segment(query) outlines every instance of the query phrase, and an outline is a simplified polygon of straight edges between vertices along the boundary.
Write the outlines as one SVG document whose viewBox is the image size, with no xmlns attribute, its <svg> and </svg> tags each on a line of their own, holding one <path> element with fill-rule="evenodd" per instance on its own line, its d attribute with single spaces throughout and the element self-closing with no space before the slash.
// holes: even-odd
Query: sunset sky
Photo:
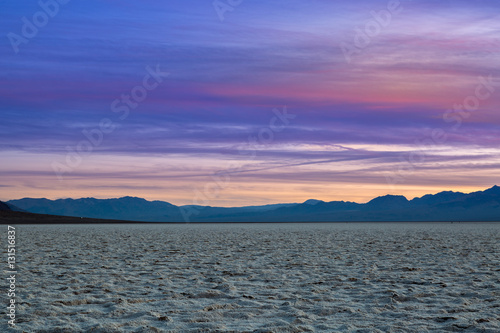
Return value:
<svg viewBox="0 0 500 333">
<path fill-rule="evenodd" d="M 445 190 L 471 192 L 500 184 L 500 1 L 428 0 L 399 1 L 359 0 L 268 1 L 254 0 L 213 2 L 209 1 L 120 1 L 70 0 L 66 4 L 45 0 L 47 15 L 36 0 L 2 2 L 0 21 L 0 200 L 34 197 L 60 198 L 140 196 L 149 200 L 163 200 L 178 205 L 192 204 L 235 206 L 304 201 L 313 198 L 327 201 L 342 200 L 361 202 L 389 193 L 413 197 Z"/>
</svg>

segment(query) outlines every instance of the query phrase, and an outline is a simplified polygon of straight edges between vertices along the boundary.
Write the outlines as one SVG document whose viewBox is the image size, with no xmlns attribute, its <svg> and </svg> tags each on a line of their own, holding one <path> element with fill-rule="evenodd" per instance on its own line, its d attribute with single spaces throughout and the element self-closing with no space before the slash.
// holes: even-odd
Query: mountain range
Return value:
<svg viewBox="0 0 500 333">
<path fill-rule="evenodd" d="M 489 189 L 468 194 L 448 191 L 427 195 L 409 200 L 403 196 L 389 195 L 378 197 L 364 204 L 342 201 L 327 202 L 313 199 L 300 203 L 239 207 L 229 208 L 205 206 L 178 206 L 162 201 L 148 201 L 142 198 L 128 197 L 109 199 L 84 198 L 78 199 L 60 199 L 56 200 L 27 198 L 0 203 L 0 210 L 24 211 L 30 213 L 89 218 L 152 222 L 318 222 L 383 221 L 500 221 L 500 187 L 494 186 Z"/>
</svg>

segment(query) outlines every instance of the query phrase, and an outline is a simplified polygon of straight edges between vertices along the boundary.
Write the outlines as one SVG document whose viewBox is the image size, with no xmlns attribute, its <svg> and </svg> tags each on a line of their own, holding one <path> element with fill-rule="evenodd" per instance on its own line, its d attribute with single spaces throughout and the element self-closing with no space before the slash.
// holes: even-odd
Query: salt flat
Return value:
<svg viewBox="0 0 500 333">
<path fill-rule="evenodd" d="M 420 332 L 500 332 L 500 223 L 333 223 L 329 224 L 282 224 L 82 225 L 23 225 L 17 227 L 18 265 L 18 331 L 31 332 Z M 3 315 L 0 331 L 7 332 L 7 318 Z M 2 249 L 7 248 L 2 238 Z"/>
</svg>

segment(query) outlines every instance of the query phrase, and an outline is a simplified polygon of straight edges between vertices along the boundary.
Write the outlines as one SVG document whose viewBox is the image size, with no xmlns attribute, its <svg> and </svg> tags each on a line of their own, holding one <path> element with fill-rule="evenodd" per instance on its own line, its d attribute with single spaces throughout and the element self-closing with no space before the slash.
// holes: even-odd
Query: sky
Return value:
<svg viewBox="0 0 500 333">
<path fill-rule="evenodd" d="M 62 198 L 135 196 L 182 205 L 240 206 L 303 201 L 311 199 L 365 202 L 378 195 L 401 194 L 409 198 L 447 190 L 471 192 L 499 184 L 500 158 L 500 2 L 493 0 L 461 1 L 402 0 L 276 1 L 247 0 L 139 1 L 23 0 L 3 2 L 0 20 L 0 201 L 28 197 Z"/>
</svg>

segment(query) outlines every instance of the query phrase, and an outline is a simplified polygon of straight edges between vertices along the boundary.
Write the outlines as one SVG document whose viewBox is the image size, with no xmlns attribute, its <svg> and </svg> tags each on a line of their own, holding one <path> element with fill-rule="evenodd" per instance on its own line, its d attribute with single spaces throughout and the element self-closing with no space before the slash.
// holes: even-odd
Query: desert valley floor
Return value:
<svg viewBox="0 0 500 333">
<path fill-rule="evenodd" d="M 419 332 L 500 332 L 500 223 L 359 223 L 285 224 L 177 224 L 77 225 L 17 225 L 18 277 L 18 316 L 17 331 L 34 332 Z M 7 321 L 4 314 L 0 330 L 7 333 Z M 2 250 L 7 248 L 2 238 Z"/>
</svg>

